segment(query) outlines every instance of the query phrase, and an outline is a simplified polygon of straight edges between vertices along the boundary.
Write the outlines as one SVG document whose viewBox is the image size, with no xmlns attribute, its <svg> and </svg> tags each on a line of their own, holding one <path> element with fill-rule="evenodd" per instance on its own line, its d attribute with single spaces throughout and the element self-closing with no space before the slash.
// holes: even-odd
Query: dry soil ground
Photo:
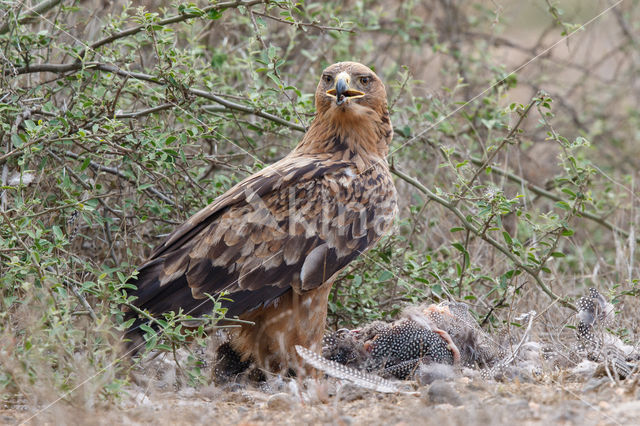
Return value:
<svg viewBox="0 0 640 426">
<path fill-rule="evenodd" d="M 0 411 L 0 424 L 97 424 L 245 424 L 372 424 L 376 425 L 423 424 L 447 425 L 452 424 L 477 425 L 494 424 L 559 424 L 596 425 L 640 424 L 640 389 L 638 375 L 617 384 L 607 377 L 576 380 L 566 373 L 556 372 L 528 382 L 501 383 L 460 376 L 447 381 L 439 380 L 425 386 L 419 386 L 414 382 L 407 382 L 406 388 L 415 392 L 399 394 L 381 394 L 331 379 L 310 380 L 306 382 L 275 380 L 268 386 L 257 387 L 253 385 L 211 386 L 199 388 L 172 386 L 163 381 L 148 383 L 143 387 L 132 386 L 117 408 L 112 405 L 87 409 L 61 402 L 40 413 L 30 409 L 15 407 L 9 410 Z"/>
</svg>

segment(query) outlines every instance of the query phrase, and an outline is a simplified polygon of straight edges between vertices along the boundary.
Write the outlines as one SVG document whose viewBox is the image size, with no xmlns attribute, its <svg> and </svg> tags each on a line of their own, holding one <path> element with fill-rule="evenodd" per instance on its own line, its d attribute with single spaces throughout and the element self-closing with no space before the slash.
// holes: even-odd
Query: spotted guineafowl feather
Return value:
<svg viewBox="0 0 640 426">
<path fill-rule="evenodd" d="M 396 393 L 401 390 L 393 383 L 377 375 L 372 374 L 346 366 L 337 362 L 329 360 L 302 346 L 296 345 L 295 348 L 299 356 L 303 358 L 308 364 L 332 377 L 349 381 L 360 387 L 384 393 Z"/>
</svg>

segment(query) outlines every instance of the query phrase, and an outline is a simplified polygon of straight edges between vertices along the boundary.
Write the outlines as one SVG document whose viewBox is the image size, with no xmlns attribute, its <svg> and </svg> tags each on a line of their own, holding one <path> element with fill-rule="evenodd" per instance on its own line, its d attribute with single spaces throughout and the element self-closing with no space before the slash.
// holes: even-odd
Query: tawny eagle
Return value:
<svg viewBox="0 0 640 426">
<path fill-rule="evenodd" d="M 296 365 L 294 345 L 302 345 L 319 353 L 325 328 L 329 292 L 336 276 L 350 262 L 374 245 L 390 228 L 397 211 L 396 192 L 386 159 L 393 133 L 388 111 L 384 84 L 370 68 L 356 62 L 339 62 L 324 69 L 315 94 L 316 116 L 302 140 L 286 157 L 243 180 L 185 222 L 155 249 L 131 282 L 137 289 L 130 292 L 137 297 L 134 304 L 152 315 L 181 310 L 193 316 L 210 313 L 214 305 L 208 295 L 215 297 L 224 291 L 232 301 L 223 301 L 228 317 L 236 316 L 253 324 L 244 324 L 232 334 L 230 345 L 245 360 L 252 359 L 258 366 L 274 371 Z M 131 338 L 136 331 L 135 325 L 128 334 Z"/>
</svg>

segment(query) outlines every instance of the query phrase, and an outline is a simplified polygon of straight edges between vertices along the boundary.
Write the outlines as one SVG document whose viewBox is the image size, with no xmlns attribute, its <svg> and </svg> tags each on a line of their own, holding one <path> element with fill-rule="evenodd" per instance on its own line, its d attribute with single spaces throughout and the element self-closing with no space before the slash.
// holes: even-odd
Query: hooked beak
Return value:
<svg viewBox="0 0 640 426">
<path fill-rule="evenodd" d="M 337 105 L 342 105 L 349 97 L 354 99 L 363 97 L 365 95 L 363 92 L 350 88 L 350 78 L 349 74 L 345 72 L 340 72 L 336 78 L 336 82 L 334 88 L 326 92 L 330 97 L 335 97 Z"/>
</svg>

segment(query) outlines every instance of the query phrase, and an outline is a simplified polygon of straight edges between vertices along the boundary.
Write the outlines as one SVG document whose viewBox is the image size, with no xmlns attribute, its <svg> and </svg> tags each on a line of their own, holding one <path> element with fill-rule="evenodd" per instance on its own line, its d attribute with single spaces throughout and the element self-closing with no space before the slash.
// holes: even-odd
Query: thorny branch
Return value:
<svg viewBox="0 0 640 426">
<path fill-rule="evenodd" d="M 525 108 L 520 114 L 519 120 L 517 122 L 512 128 L 508 134 L 492 152 L 489 156 L 476 170 L 471 178 L 467 181 L 457 199 L 462 199 L 478 176 L 489 166 L 497 154 L 504 147 L 506 143 L 510 141 L 518 130 L 521 124 L 526 117 L 533 106 L 538 101 L 534 98 Z M 454 202 L 453 206 L 457 205 Z"/>
<path fill-rule="evenodd" d="M 98 62 L 84 63 L 75 62 L 67 64 L 43 64 L 29 65 L 15 69 L 16 74 L 26 74 L 42 72 L 62 73 L 66 73 L 84 70 L 95 70 L 105 72 L 110 72 L 121 76 L 165 86 L 169 84 L 149 74 L 123 70 L 117 66 Z M 301 132 L 305 131 L 304 126 L 290 122 L 275 115 L 263 111 L 258 108 L 235 103 L 215 94 L 198 89 L 188 88 L 183 88 L 187 93 L 213 101 L 229 109 L 251 114 L 271 121 Z"/>
<path fill-rule="evenodd" d="M 465 228 L 488 243 L 501 252 L 515 265 L 529 274 L 534 279 L 541 290 L 553 300 L 575 311 L 576 309 L 572 303 L 556 295 L 541 279 L 538 272 L 520 261 L 514 254 L 491 237 L 484 233 L 468 220 L 462 212 L 452 203 L 440 197 L 432 192 L 417 180 L 402 172 L 392 165 L 391 170 L 394 174 L 426 195 L 432 200 L 443 206 L 456 215 Z"/>
<path fill-rule="evenodd" d="M 506 170 L 504 170 L 498 167 L 492 166 L 491 168 L 491 172 L 504 177 L 513 182 L 529 190 L 535 194 L 554 201 L 563 201 L 562 197 L 533 184 L 525 179 Z M 627 231 L 622 229 L 608 221 L 604 218 L 598 215 L 588 211 L 579 211 L 578 215 L 589 219 L 608 229 L 613 232 L 623 235 L 628 238 L 631 234 Z M 472 163 L 478 166 L 482 166 L 484 161 L 471 155 L 469 158 Z M 453 155 L 461 158 L 462 156 L 458 153 L 454 153 Z M 640 237 L 636 237 L 636 242 L 640 243 Z"/>
</svg>

